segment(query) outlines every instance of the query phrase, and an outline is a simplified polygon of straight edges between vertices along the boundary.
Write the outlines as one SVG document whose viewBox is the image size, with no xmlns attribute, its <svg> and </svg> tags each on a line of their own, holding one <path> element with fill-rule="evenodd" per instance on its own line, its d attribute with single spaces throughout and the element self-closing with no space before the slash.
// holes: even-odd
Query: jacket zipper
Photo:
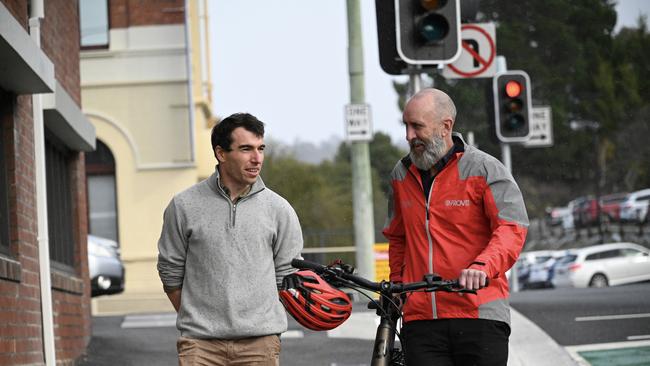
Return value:
<svg viewBox="0 0 650 366">
<path fill-rule="evenodd" d="M 230 227 L 235 227 L 236 219 L 236 211 L 237 203 L 232 203 L 231 215 L 232 217 L 232 226 Z"/>
<path fill-rule="evenodd" d="M 431 195 L 434 187 L 435 181 L 435 177 L 432 181 L 431 186 L 429 190 L 429 194 L 426 201 L 426 206 L 425 208 L 426 212 L 425 229 L 427 234 L 428 244 L 428 261 L 429 273 L 434 273 L 433 266 L 433 244 L 432 237 L 429 226 L 430 226 L 430 210 L 429 210 Z M 433 319 L 438 319 L 437 315 L 436 298 L 435 292 L 431 292 L 431 305 L 432 315 Z"/>
</svg>

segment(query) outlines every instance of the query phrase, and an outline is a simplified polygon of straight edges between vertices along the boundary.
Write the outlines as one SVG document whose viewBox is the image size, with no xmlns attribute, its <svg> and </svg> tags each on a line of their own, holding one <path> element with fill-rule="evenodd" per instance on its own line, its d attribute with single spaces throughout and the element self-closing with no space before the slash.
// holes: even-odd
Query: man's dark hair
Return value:
<svg viewBox="0 0 650 366">
<path fill-rule="evenodd" d="M 264 123 L 260 121 L 254 116 L 248 113 L 235 113 L 222 120 L 213 127 L 211 134 L 212 149 L 215 150 L 216 146 L 220 146 L 224 151 L 231 151 L 232 137 L 232 133 L 236 128 L 241 127 L 254 134 L 258 137 L 264 137 Z"/>
</svg>

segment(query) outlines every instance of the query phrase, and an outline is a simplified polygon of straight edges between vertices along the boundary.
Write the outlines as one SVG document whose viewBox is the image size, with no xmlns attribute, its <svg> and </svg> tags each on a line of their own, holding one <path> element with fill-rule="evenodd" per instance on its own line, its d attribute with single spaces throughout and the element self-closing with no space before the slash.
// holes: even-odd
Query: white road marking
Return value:
<svg viewBox="0 0 650 366">
<path fill-rule="evenodd" d="M 304 332 L 299 330 L 289 330 L 281 334 L 281 339 L 298 338 L 304 338 Z"/>
<path fill-rule="evenodd" d="M 591 321 L 612 320 L 629 319 L 650 317 L 650 313 L 641 313 L 639 314 L 628 314 L 612 315 L 594 316 L 576 317 L 574 321 Z"/>
<path fill-rule="evenodd" d="M 637 335 L 633 336 L 628 336 L 627 339 L 631 341 L 635 340 L 639 340 L 650 339 L 650 335 Z"/>
<path fill-rule="evenodd" d="M 175 327 L 176 323 L 176 313 L 171 313 L 167 314 L 157 314 L 135 315 L 131 315 L 125 316 L 121 325 L 121 328 L 145 328 L 168 327 Z"/>
</svg>

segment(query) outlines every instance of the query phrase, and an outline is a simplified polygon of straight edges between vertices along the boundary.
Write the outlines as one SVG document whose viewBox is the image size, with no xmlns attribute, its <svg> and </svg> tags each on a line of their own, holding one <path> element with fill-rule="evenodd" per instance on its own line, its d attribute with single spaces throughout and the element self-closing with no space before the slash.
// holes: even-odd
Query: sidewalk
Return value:
<svg viewBox="0 0 650 366">
<path fill-rule="evenodd" d="M 93 340 L 89 346 L 88 356 L 82 365 L 113 365 L 118 355 L 129 362 L 123 361 L 124 365 L 137 365 L 146 363 L 159 365 L 175 363 L 175 340 L 177 333 L 174 328 L 175 320 L 175 313 L 157 314 L 133 314 L 120 317 L 95 317 Z M 511 330 L 508 366 L 578 366 L 565 348 L 559 345 L 540 328 L 511 307 Z M 354 311 L 352 315 L 343 325 L 325 334 L 327 338 L 347 340 L 353 339 L 370 341 L 374 339 L 378 318 L 373 311 Z M 364 309 L 361 305 L 356 309 Z M 138 334 L 138 338 L 130 338 Z M 284 335 L 290 337 L 290 332 Z"/>
<path fill-rule="evenodd" d="M 512 330 L 510 338 L 510 344 L 508 366 L 573 366 L 578 365 L 564 348 L 557 343 L 539 327 L 511 307 L 511 326 Z"/>
</svg>

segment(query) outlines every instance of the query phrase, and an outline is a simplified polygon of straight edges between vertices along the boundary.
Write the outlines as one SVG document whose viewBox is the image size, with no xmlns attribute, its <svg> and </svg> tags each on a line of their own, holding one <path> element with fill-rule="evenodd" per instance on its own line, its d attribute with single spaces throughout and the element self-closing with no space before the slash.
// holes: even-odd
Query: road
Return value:
<svg viewBox="0 0 650 366">
<path fill-rule="evenodd" d="M 632 285 L 593 289 L 552 289 L 522 292 L 514 294 L 511 299 L 512 306 L 538 325 L 569 353 L 580 365 L 603 366 L 650 366 L 650 282 Z"/>
<path fill-rule="evenodd" d="M 645 283 L 606 288 L 566 289 L 552 289 L 524 291 L 511 295 L 511 305 L 520 312 L 543 329 L 561 345 L 573 345 L 630 341 L 643 339 L 650 340 L 650 282 Z"/>
</svg>

